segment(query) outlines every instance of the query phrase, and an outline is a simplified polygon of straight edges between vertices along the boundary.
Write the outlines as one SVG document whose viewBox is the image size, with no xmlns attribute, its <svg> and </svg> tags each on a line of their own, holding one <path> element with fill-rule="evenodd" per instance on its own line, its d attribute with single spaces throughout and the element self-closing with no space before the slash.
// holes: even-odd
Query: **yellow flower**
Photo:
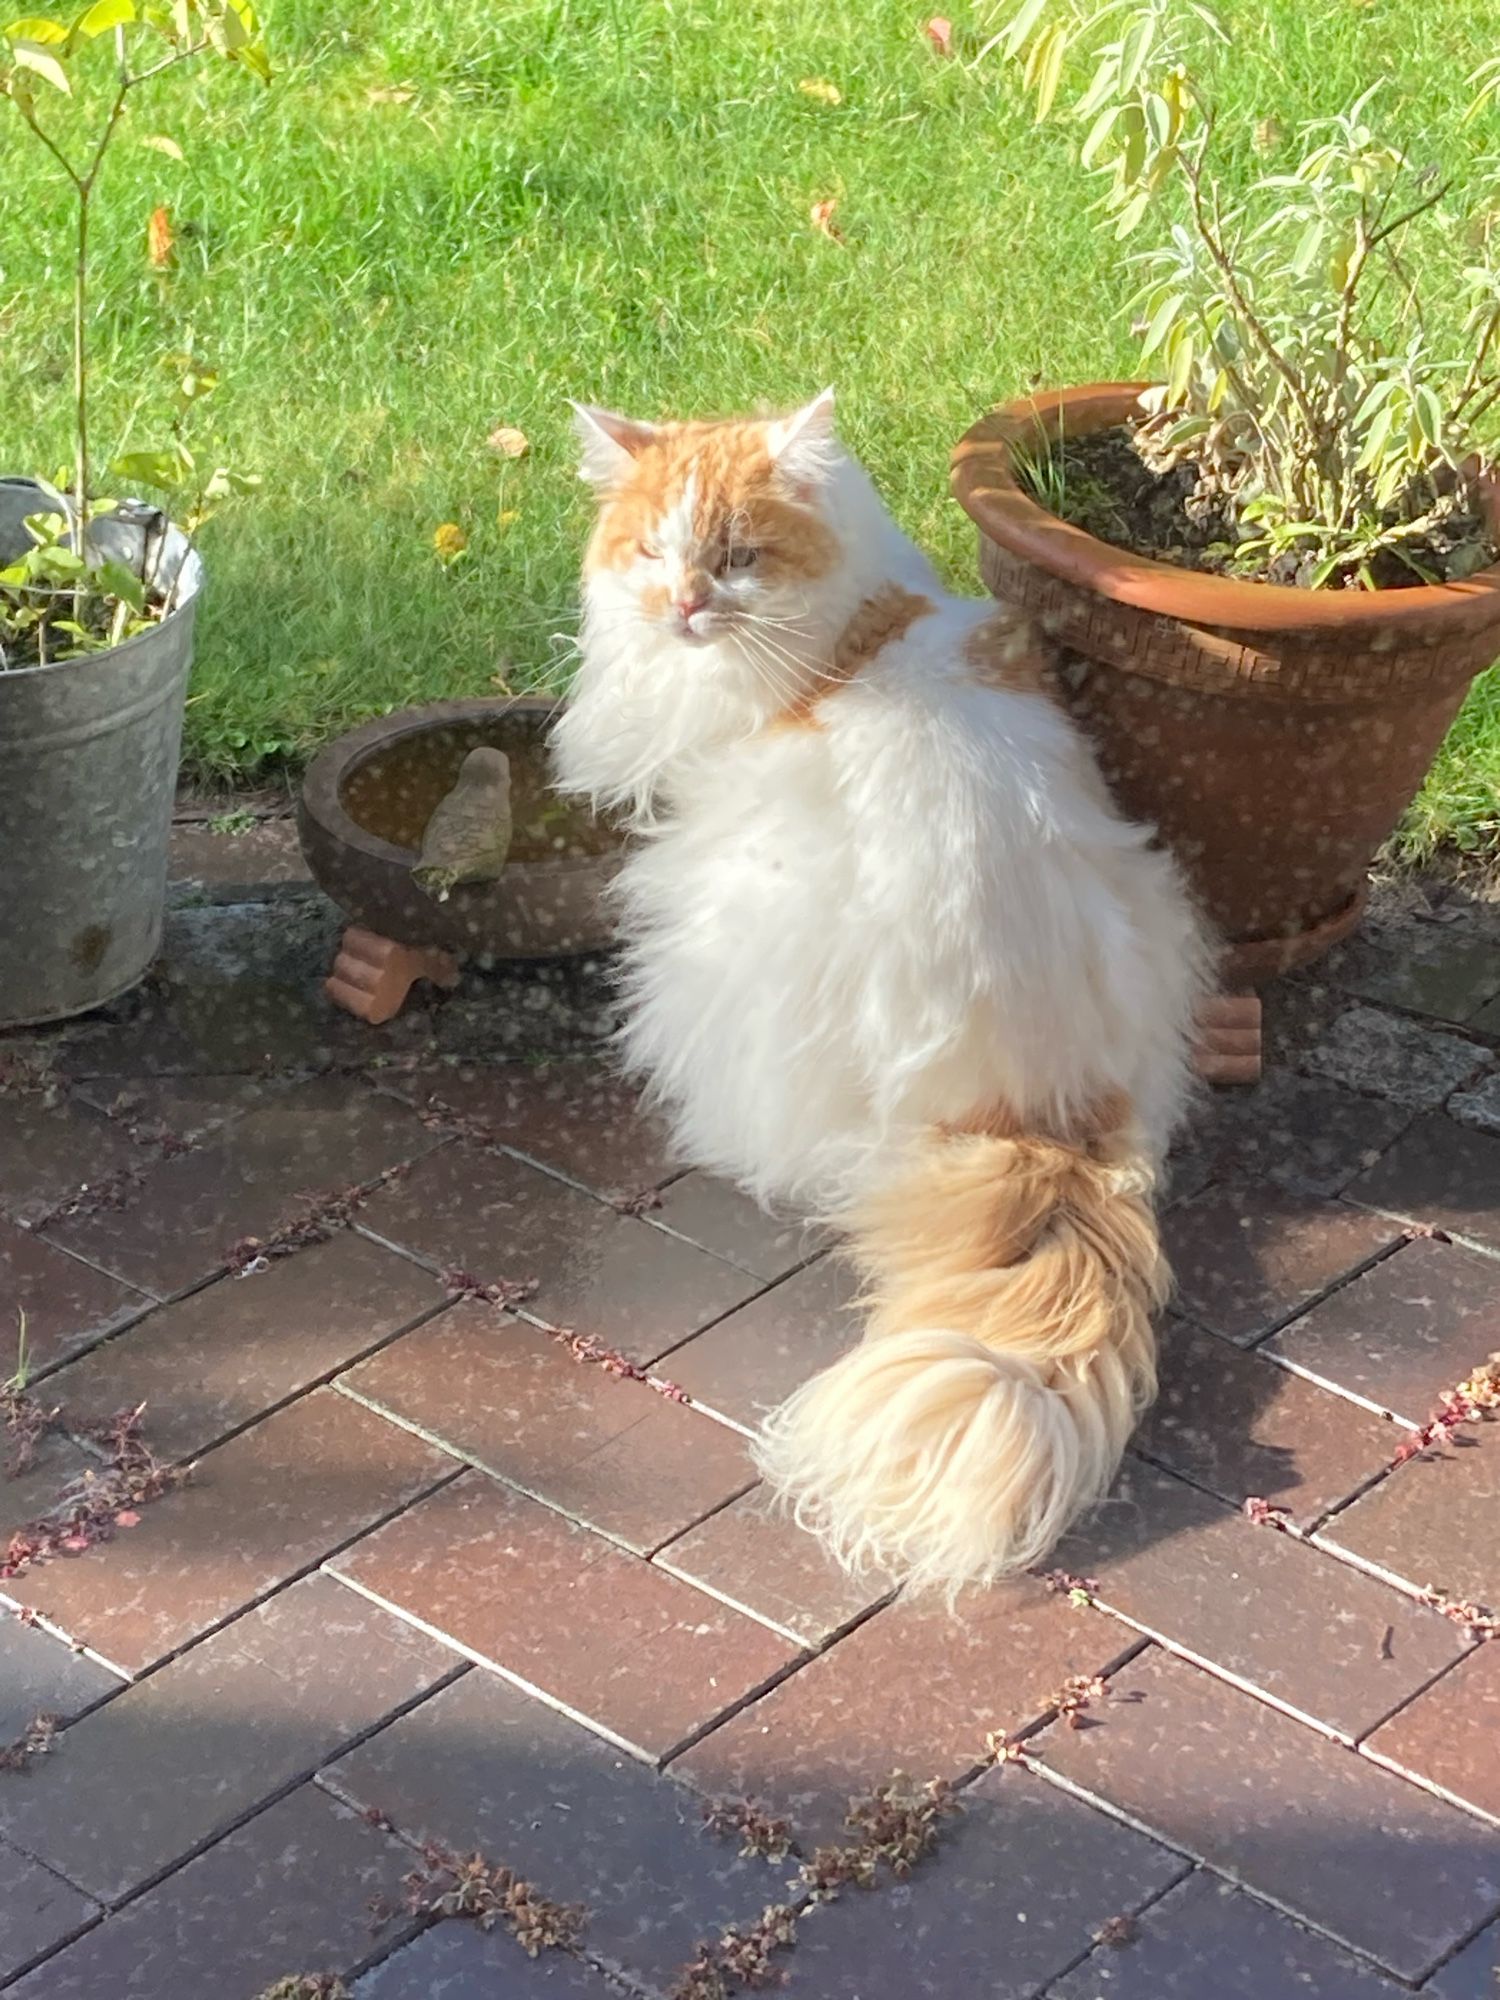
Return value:
<svg viewBox="0 0 1500 2000">
<path fill-rule="evenodd" d="M 798 87 L 803 94 L 825 104 L 837 106 L 842 100 L 842 94 L 836 85 L 827 79 L 814 78 L 800 81 Z"/>
<path fill-rule="evenodd" d="M 466 533 L 458 524 L 449 522 L 436 527 L 432 538 L 434 550 L 440 562 L 450 564 L 464 553 L 468 545 Z"/>
</svg>

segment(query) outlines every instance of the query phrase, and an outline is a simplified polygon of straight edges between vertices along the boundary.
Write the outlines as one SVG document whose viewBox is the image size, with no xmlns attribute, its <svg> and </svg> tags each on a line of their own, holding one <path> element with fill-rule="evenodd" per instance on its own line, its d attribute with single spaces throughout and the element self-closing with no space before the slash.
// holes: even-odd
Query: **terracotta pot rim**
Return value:
<svg viewBox="0 0 1500 2000">
<path fill-rule="evenodd" d="M 952 453 L 950 477 L 954 495 L 984 533 L 1012 554 L 1105 599 L 1198 626 L 1239 631 L 1347 634 L 1374 627 L 1409 635 L 1436 627 L 1444 638 L 1500 624 L 1500 563 L 1461 582 L 1378 592 L 1316 591 L 1195 571 L 1137 555 L 1099 540 L 1044 508 L 1021 489 L 1011 463 L 1010 444 L 1037 429 L 1053 436 L 1064 422 L 1079 436 L 1123 421 L 1139 409 L 1141 397 L 1153 384 L 1131 380 L 1036 392 L 993 410 L 967 431 Z M 1491 517 L 1500 525 L 1500 481 L 1489 486 Z"/>
</svg>

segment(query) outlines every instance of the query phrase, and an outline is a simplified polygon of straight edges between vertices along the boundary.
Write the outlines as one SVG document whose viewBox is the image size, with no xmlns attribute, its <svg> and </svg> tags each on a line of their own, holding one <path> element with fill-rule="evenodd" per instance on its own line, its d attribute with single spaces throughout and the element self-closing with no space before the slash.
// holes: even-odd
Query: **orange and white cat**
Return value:
<svg viewBox="0 0 1500 2000">
<path fill-rule="evenodd" d="M 580 408 L 585 471 L 600 499 L 585 567 L 582 663 L 553 744 L 562 787 L 626 815 L 636 835 L 621 875 L 629 1065 L 647 1078 L 686 1156 L 775 1205 L 793 1205 L 836 1226 L 867 1284 L 865 1337 L 769 1418 L 756 1448 L 763 1471 L 847 1564 L 871 1562 L 948 1591 L 1039 1560 L 1079 1510 L 1103 1495 L 1155 1381 L 1153 1317 L 1168 1283 L 1153 1213 L 1153 1181 L 1190 1085 L 1192 1016 L 1203 991 L 1206 948 L 1174 862 L 1112 808 L 1080 732 L 1049 695 L 1046 646 L 1010 609 L 948 594 L 834 435 L 830 392 L 786 419 L 654 425 Z"/>
</svg>

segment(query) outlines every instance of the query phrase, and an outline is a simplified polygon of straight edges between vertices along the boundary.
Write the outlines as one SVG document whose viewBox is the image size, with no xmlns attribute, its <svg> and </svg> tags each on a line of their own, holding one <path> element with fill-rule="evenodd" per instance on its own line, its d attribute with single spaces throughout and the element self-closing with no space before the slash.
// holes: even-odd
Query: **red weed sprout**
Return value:
<svg viewBox="0 0 1500 2000">
<path fill-rule="evenodd" d="M 1288 1510 L 1274 1505 L 1260 1496 L 1248 1496 L 1244 1502 L 1242 1511 L 1252 1525 L 1285 1531 L 1291 1522 Z"/>
<path fill-rule="evenodd" d="M 1419 1600 L 1465 1630 L 1471 1638 L 1486 1640 L 1500 1637 L 1500 1616 L 1471 1601 L 1456 1598 L 1436 1587 L 1429 1587 L 1419 1593 Z"/>
<path fill-rule="evenodd" d="M 18 1478 L 33 1467 L 43 1439 L 58 1426 L 61 1406 L 44 1407 L 20 1385 L 19 1376 L 0 1385 L 0 1427 L 4 1433 L 8 1449 L 4 1470 L 6 1477 Z"/>
<path fill-rule="evenodd" d="M 90 1215 L 108 1210 L 122 1210 L 145 1175 L 146 1165 L 137 1163 L 124 1166 L 91 1183 L 87 1182 L 59 1201 L 32 1225 L 33 1229 L 40 1230 L 67 1219 Z"/>
<path fill-rule="evenodd" d="M 400 1162 L 368 1180 L 337 1189 L 299 1193 L 295 1198 L 302 1207 L 264 1238 L 248 1235 L 233 1242 L 223 1255 L 231 1270 L 242 1276 L 264 1269 L 269 1262 L 294 1254 L 297 1250 L 327 1240 L 351 1223 L 361 1206 L 382 1188 L 410 1172 L 410 1162 Z"/>
<path fill-rule="evenodd" d="M 1122 1948 L 1135 1940 L 1140 1932 L 1136 1919 L 1127 1913 L 1108 1918 L 1094 1934 L 1095 1942 L 1108 1947 Z"/>
<path fill-rule="evenodd" d="M 331 1973 L 315 1974 L 305 1973 L 281 1977 L 257 1996 L 257 2000 L 352 2000 L 350 1990 L 340 1976 Z"/>
<path fill-rule="evenodd" d="M 771 1815 L 753 1801 L 737 1800 L 722 1800 L 711 1803 L 704 1810 L 705 1826 L 712 1835 L 722 1838 L 738 1837 L 741 1841 L 740 1854 L 744 1857 L 760 1857 L 770 1861 L 781 1861 L 792 1851 L 793 1831 L 789 1820 Z"/>
<path fill-rule="evenodd" d="M 788 1905 L 768 1905 L 754 1925 L 727 1928 L 716 1941 L 701 1943 L 693 1960 L 685 1967 L 670 1992 L 669 2000 L 727 2000 L 738 1991 L 754 1991 L 784 1984 L 787 1974 L 772 1964 L 772 1952 L 791 1947 L 796 1937 L 796 1915 Z"/>
<path fill-rule="evenodd" d="M 639 1383 L 675 1402 L 688 1405 L 692 1400 L 681 1385 L 652 1373 L 618 1349 L 609 1346 L 593 1336 L 562 1327 L 549 1327 L 550 1334 L 578 1362 L 599 1367 L 612 1376 Z"/>
<path fill-rule="evenodd" d="M 1023 1765 L 1027 1760 L 1028 1753 L 1025 1745 L 1018 1739 L 1002 1730 L 993 1730 L 987 1733 L 985 1744 L 986 1761 L 992 1766 L 1014 1763 Z"/>
<path fill-rule="evenodd" d="M 503 1142 L 495 1128 L 469 1114 L 463 1113 L 434 1093 L 418 1111 L 419 1120 L 427 1129 L 441 1132 L 489 1149 Z"/>
<path fill-rule="evenodd" d="M 482 1281 L 466 1270 L 453 1268 L 442 1271 L 441 1281 L 451 1301 L 478 1299 L 502 1309 L 511 1309 L 532 1297 L 539 1289 L 540 1282 L 538 1278 L 514 1279 L 502 1278 L 491 1281 Z"/>
<path fill-rule="evenodd" d="M 1390 1462 L 1393 1470 L 1434 1447 L 1453 1441 L 1454 1433 L 1465 1425 L 1488 1421 L 1500 1407 L 1500 1351 L 1492 1354 L 1463 1381 L 1443 1394 L 1427 1422 L 1399 1445 Z"/>
<path fill-rule="evenodd" d="M 97 1544 L 111 1540 L 117 1531 L 139 1525 L 139 1509 L 188 1481 L 192 1468 L 165 1464 L 156 1457 L 140 1429 L 144 1404 L 122 1411 L 101 1423 L 81 1426 L 81 1433 L 94 1439 L 108 1454 L 108 1465 L 101 1471 L 89 1468 L 69 1485 L 53 1510 L 15 1531 L 0 1549 L 0 1580 L 17 1578 L 38 1563 L 61 1555 L 81 1555 Z"/>
<path fill-rule="evenodd" d="M 1085 1712 L 1095 1703 L 1107 1699 L 1107 1687 L 1102 1675 L 1074 1675 L 1066 1678 L 1053 1696 L 1051 1704 L 1067 1727 L 1075 1730 L 1083 1728 Z"/>
<path fill-rule="evenodd" d="M 1047 1571 L 1035 1570 L 1031 1572 L 1053 1592 L 1066 1595 L 1076 1608 L 1087 1608 L 1093 1604 L 1099 1592 L 1099 1585 L 1096 1579 L 1075 1575 L 1060 1568 Z"/>
<path fill-rule="evenodd" d="M 464 1856 L 433 1841 L 421 1849 L 424 1866 L 404 1877 L 406 1909 L 412 1916 L 466 1918 L 486 1932 L 501 1924 L 509 1930 L 529 1956 L 536 1959 L 544 1949 L 572 1950 L 587 1918 L 582 1906 L 565 1906 L 549 1899 L 506 1866 L 491 1863 L 479 1852 Z"/>
<path fill-rule="evenodd" d="M 622 1215 L 638 1217 L 663 1206 L 663 1196 L 660 1190 L 652 1185 L 616 1194 L 609 1197 L 609 1205 Z"/>
<path fill-rule="evenodd" d="M 0 1748 L 0 1772 L 22 1773 L 38 1758 L 50 1752 L 54 1745 L 60 1725 L 60 1718 L 50 1713 L 38 1713 L 27 1725 L 22 1734 L 9 1744 Z"/>
</svg>

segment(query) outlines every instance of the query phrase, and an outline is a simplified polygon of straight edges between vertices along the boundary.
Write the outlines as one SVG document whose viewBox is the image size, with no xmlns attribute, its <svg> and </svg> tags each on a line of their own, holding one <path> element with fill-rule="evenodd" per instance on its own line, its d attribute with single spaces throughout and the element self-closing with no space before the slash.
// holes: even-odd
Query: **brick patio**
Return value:
<svg viewBox="0 0 1500 2000">
<path fill-rule="evenodd" d="M 1500 1642 L 1500 1426 L 1476 1417 L 1419 1454 L 1400 1449 L 1500 1342 L 1500 911 L 1455 891 L 1386 890 L 1366 931 L 1316 973 L 1271 995 L 1267 1080 L 1205 1106 L 1175 1165 L 1167 1227 L 1180 1285 L 1163 1338 L 1163 1391 L 1109 1503 L 1058 1552 L 1052 1578 L 1023 1578 L 947 1612 L 844 1577 L 762 1502 L 746 1447 L 755 1416 L 852 1338 L 848 1281 L 821 1240 L 682 1166 L 601 1063 L 611 1006 L 597 967 L 479 975 L 376 1032 L 326 1011 L 319 989 L 338 919 L 301 879 L 285 821 L 227 834 L 185 826 L 166 954 L 148 989 L 83 1024 L 0 1039 L 0 1378 L 23 1314 L 35 1438 L 15 1423 L 0 1528 L 23 1528 L 0 1575 L 0 1744 L 33 1737 L 0 1768 L 0 1986 L 19 2000 L 250 2000 L 292 1974 L 341 1978 L 358 2000 L 591 2000 L 743 1991 L 725 1968 L 769 1906 L 787 1906 L 770 1962 L 808 2000 L 1380 2000 L 1492 2000 L 1500 1973 Z M 510 1930 L 439 1913 L 457 1885 L 444 1857 L 474 1854 L 525 1879 L 516 1923 L 574 1940 L 529 1959 Z M 900 1770 L 895 1815 L 923 1853 L 906 1873 L 883 1832 L 845 1816 Z M 704 1826 L 712 1800 L 757 1807 L 748 1836 Z M 929 1782 L 953 1785 L 957 1811 L 935 1813 Z"/>
</svg>

